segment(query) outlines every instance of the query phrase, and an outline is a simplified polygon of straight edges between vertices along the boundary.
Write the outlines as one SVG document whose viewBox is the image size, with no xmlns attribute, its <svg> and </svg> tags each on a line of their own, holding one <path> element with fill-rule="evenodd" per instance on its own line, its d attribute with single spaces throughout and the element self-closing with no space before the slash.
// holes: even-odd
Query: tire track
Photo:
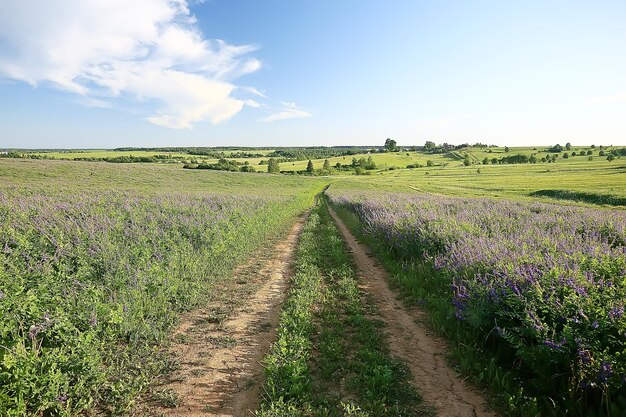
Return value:
<svg viewBox="0 0 626 417">
<path fill-rule="evenodd" d="M 229 313 L 224 313 L 224 306 L 229 303 L 229 298 L 237 295 L 225 289 L 221 301 L 184 315 L 173 336 L 174 342 L 171 350 L 180 366 L 154 389 L 173 393 L 176 403 L 166 407 L 161 404 L 149 406 L 149 415 L 192 417 L 235 417 L 252 416 L 260 403 L 262 394 L 263 374 L 262 361 L 275 337 L 275 331 L 286 292 L 298 238 L 306 219 L 306 214 L 301 216 L 285 238 L 279 241 L 275 247 L 259 253 L 244 265 L 236 270 L 231 285 L 251 279 L 264 283 L 249 299 L 238 301 L 242 306 Z"/>
<path fill-rule="evenodd" d="M 375 262 L 368 254 L 367 248 L 356 239 L 330 206 L 329 211 L 354 257 L 362 283 L 362 288 L 374 298 L 389 335 L 389 347 L 393 354 L 401 358 L 410 368 L 416 388 L 421 394 L 426 402 L 435 407 L 438 416 L 447 417 L 497 417 L 496 413 L 487 410 L 486 402 L 482 396 L 473 390 L 452 370 L 446 365 L 445 358 L 446 346 L 444 341 L 430 334 L 424 325 L 419 324 L 416 320 L 425 314 L 419 310 L 409 311 L 396 299 L 396 294 L 388 288 L 386 271 Z"/>
</svg>

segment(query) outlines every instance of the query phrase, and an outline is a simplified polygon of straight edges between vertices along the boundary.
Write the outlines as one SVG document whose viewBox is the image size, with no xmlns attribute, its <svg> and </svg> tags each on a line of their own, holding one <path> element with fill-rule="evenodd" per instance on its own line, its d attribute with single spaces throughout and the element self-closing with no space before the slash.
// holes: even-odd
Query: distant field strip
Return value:
<svg viewBox="0 0 626 417">
<path fill-rule="evenodd" d="M 593 204 L 619 206 L 626 206 L 626 197 L 620 197 L 613 195 L 606 195 L 587 192 L 578 192 L 566 190 L 539 190 L 530 193 L 529 195 L 533 197 L 547 197 L 555 199 L 564 200 L 579 201 Z"/>
</svg>

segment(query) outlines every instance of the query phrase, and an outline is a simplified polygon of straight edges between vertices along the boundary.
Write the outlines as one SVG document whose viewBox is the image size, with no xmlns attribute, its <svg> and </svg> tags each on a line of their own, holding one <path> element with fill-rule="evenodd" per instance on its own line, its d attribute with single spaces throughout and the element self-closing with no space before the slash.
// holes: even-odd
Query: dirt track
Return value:
<svg viewBox="0 0 626 417">
<path fill-rule="evenodd" d="M 418 310 L 410 311 L 396 299 L 396 295 L 388 288 L 386 271 L 368 256 L 366 247 L 356 240 L 356 239 L 332 209 L 328 208 L 350 250 L 357 265 L 363 289 L 371 294 L 379 309 L 381 317 L 386 324 L 386 329 L 389 336 L 390 349 L 392 353 L 402 359 L 410 368 L 416 388 L 422 395 L 425 401 L 436 408 L 438 417 L 494 417 L 498 414 L 486 410 L 484 398 L 466 385 L 445 363 L 445 343 L 428 332 L 426 328 L 416 321 L 424 314 Z"/>
<path fill-rule="evenodd" d="M 207 416 L 234 417 L 251 416 L 260 404 L 263 375 L 262 359 L 268 351 L 274 338 L 282 302 L 286 293 L 289 275 L 298 238 L 307 216 L 302 216 L 286 236 L 273 248 L 259 254 L 235 272 L 235 281 L 255 280 L 263 283 L 258 291 L 240 302 L 241 306 L 226 315 L 223 311 L 229 300 L 222 301 L 185 315 L 174 334 L 173 354 L 177 359 L 179 366 L 155 391 L 175 393 L 178 404 L 173 409 L 161 406 L 151 407 L 150 414 L 188 417 Z"/>
</svg>

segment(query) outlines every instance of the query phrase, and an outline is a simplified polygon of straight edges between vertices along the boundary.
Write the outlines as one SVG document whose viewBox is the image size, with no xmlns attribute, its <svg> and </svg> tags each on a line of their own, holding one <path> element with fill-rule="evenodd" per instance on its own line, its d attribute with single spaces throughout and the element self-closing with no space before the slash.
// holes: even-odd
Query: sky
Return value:
<svg viewBox="0 0 626 417">
<path fill-rule="evenodd" d="M 0 148 L 110 148 L 126 146 L 251 146 L 382 145 L 388 136 L 402 145 L 421 145 L 427 140 L 457 144 L 477 142 L 510 146 L 539 145 L 570 142 L 577 145 L 626 145 L 626 1 L 551 1 L 287 0 L 19 0 L 0 0 Z"/>
</svg>

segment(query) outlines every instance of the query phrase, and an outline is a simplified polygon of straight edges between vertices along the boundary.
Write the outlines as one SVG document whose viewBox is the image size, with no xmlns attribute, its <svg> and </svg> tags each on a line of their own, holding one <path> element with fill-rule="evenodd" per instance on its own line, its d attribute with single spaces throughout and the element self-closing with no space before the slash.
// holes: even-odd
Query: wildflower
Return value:
<svg viewBox="0 0 626 417">
<path fill-rule="evenodd" d="M 34 341 L 39 333 L 41 332 L 42 328 L 41 326 L 36 325 L 32 325 L 29 330 L 28 335 L 29 339 Z"/>
<path fill-rule="evenodd" d="M 590 351 L 584 349 L 580 349 L 580 347 L 577 352 L 580 360 L 582 364 L 587 364 L 591 363 L 591 355 Z"/>
<path fill-rule="evenodd" d="M 612 369 L 610 363 L 609 363 L 605 361 L 601 364 L 599 373 L 598 374 L 598 381 L 602 383 L 606 383 L 610 378 L 612 375 Z"/>
<path fill-rule="evenodd" d="M 622 317 L 624 313 L 624 306 L 622 305 L 622 306 L 613 308 L 609 311 L 608 316 L 611 319 L 617 319 Z"/>
</svg>

